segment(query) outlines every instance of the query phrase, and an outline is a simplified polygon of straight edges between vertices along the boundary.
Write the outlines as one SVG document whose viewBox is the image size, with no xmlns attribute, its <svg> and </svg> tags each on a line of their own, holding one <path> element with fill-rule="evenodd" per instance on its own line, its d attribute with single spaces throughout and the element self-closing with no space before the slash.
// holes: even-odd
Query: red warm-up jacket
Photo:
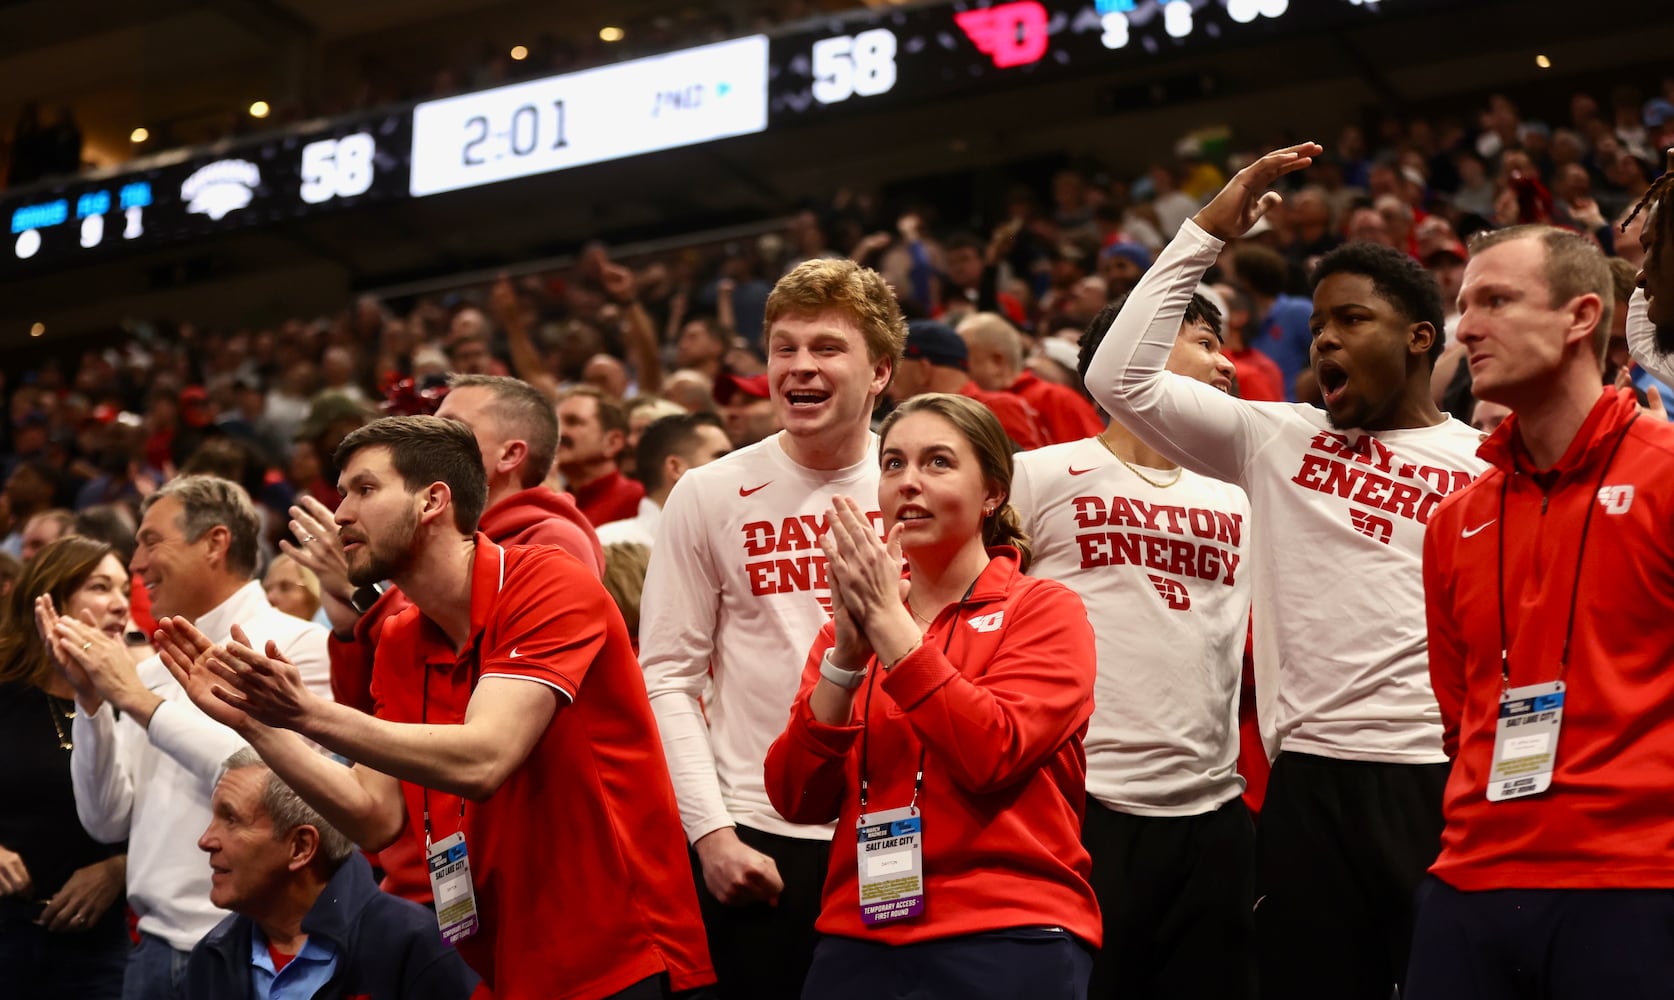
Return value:
<svg viewBox="0 0 1674 1000">
<path fill-rule="evenodd" d="M 848 726 L 817 723 L 808 704 L 823 654 L 834 644 L 833 626 L 824 626 L 809 654 L 788 726 L 768 751 L 766 789 L 775 809 L 794 823 L 837 823 L 817 928 L 822 933 L 899 945 L 1025 926 L 1060 926 L 1095 949 L 1102 943 L 1102 922 L 1089 880 L 1091 862 L 1079 839 L 1085 804 L 1085 758 L 1082 743 L 1091 709 L 1096 662 L 1092 630 L 1079 597 L 1057 582 L 1021 574 L 1016 549 L 997 547 L 965 603 L 942 611 L 917 648 L 886 673 L 874 657 Z M 863 718 L 868 741 L 869 814 L 908 805 L 921 748 L 925 751 L 923 791 L 918 800 L 923 824 L 925 912 L 917 918 L 868 927 L 861 921 L 856 853 Z"/>
<path fill-rule="evenodd" d="M 1638 414 L 1631 394 L 1606 390 L 1566 452 L 1550 470 L 1535 471 L 1521 444 L 1516 416 L 1510 417 L 1478 451 L 1493 466 L 1481 478 L 1442 503 L 1427 526 L 1424 555 L 1431 675 L 1444 723 L 1445 746 L 1454 761 L 1444 800 L 1446 826 L 1434 874 L 1456 889 L 1674 887 L 1674 811 L 1668 792 L 1674 771 L 1674 583 L 1674 427 Z M 1573 596 L 1576 606 L 1552 786 L 1538 795 L 1498 802 L 1486 798 L 1502 684 L 1499 614 L 1503 592 L 1511 688 L 1557 680 Z M 1581 535 L 1591 509 L 1583 554 Z"/>
<path fill-rule="evenodd" d="M 603 553 L 592 527 L 568 496 L 541 486 L 514 493 L 483 513 L 477 529 L 500 546 L 553 545 L 568 552 L 597 577 L 603 575 Z M 331 686 L 335 700 L 370 714 L 374 710 L 370 687 L 375 650 L 386 622 L 412 605 L 398 588 L 390 587 L 357 621 L 352 638 L 344 639 L 334 633 L 328 641 Z M 431 901 L 431 891 L 425 859 L 409 838 L 401 838 L 378 855 L 378 863 L 385 871 L 383 890 L 423 904 Z"/>
</svg>

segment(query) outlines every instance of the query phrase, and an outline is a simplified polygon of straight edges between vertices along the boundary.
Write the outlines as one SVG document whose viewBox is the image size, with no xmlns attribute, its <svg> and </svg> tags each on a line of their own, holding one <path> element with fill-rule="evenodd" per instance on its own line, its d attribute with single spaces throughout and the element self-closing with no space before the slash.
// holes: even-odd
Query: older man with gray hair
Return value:
<svg viewBox="0 0 1674 1000">
<path fill-rule="evenodd" d="M 73 723 L 71 769 L 78 816 L 90 835 L 103 842 L 129 841 L 128 899 L 138 916 L 139 943 L 129 956 L 123 1000 L 182 997 L 188 952 L 227 914 L 211 903 L 209 875 L 193 847 L 196 836 L 210 821 L 210 797 L 226 756 L 243 744 L 233 731 L 210 720 L 193 705 L 156 655 L 135 666 L 122 642 L 88 623 L 58 615 L 49 603 L 40 608 L 40 623 L 57 665 L 74 688 L 79 709 Z M 251 500 L 236 483 L 210 476 L 185 476 L 171 481 L 146 499 L 130 569 L 149 591 L 155 616 L 182 616 L 220 643 L 234 638 L 283 655 L 297 665 L 306 684 L 323 697 L 330 697 L 326 630 L 274 609 L 257 579 L 259 519 Z"/>
<path fill-rule="evenodd" d="M 245 747 L 228 757 L 211 801 L 212 817 L 196 845 L 208 855 L 211 878 L 210 901 L 232 913 L 193 948 L 188 966 L 186 996 L 208 1000 L 302 996 L 364 995 L 455 1000 L 471 996 L 480 981 L 454 949 L 443 942 L 432 914 L 417 904 L 379 891 L 369 864 L 347 837 L 328 823 L 269 768 L 252 748 Z"/>
</svg>

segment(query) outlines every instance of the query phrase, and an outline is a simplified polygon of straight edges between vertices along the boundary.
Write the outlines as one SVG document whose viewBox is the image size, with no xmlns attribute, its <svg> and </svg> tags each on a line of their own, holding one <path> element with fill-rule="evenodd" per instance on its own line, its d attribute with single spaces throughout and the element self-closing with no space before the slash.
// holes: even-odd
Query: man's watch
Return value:
<svg viewBox="0 0 1674 1000">
<path fill-rule="evenodd" d="M 375 583 L 369 586 L 359 588 L 352 593 L 349 604 L 360 614 L 365 615 L 382 595 L 393 585 L 388 580 Z"/>
<path fill-rule="evenodd" d="M 822 678 L 845 690 L 852 691 L 860 688 L 867 675 L 867 671 L 864 666 L 858 670 L 848 670 L 836 666 L 832 659 L 832 650 L 828 649 L 822 656 L 819 671 Z"/>
</svg>

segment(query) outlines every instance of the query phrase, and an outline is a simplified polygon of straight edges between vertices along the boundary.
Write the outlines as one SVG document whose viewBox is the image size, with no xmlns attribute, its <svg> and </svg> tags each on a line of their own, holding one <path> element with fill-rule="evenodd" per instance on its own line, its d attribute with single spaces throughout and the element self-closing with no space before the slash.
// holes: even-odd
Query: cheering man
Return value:
<svg viewBox="0 0 1674 1000">
<path fill-rule="evenodd" d="M 1160 455 L 1185 467 L 1239 485 L 1249 494 L 1256 673 L 1264 726 L 1281 751 L 1273 767 L 1257 839 L 1257 954 L 1263 996 L 1386 1000 L 1404 972 L 1411 935 L 1412 893 L 1438 849 L 1446 766 L 1439 711 L 1429 683 L 1421 566 L 1424 527 L 1445 495 L 1467 484 L 1483 467 L 1475 429 L 1441 414 L 1430 397 L 1429 379 L 1444 323 L 1437 284 L 1416 262 L 1390 249 L 1352 243 L 1324 257 L 1314 274 L 1311 361 L 1327 410 L 1299 404 L 1245 402 L 1164 369 L 1192 294 L 1227 240 L 1239 237 L 1280 198 L 1264 191 L 1280 177 L 1308 166 L 1321 147 L 1306 143 L 1270 153 L 1244 169 L 1181 230 L 1129 298 L 1089 368 L 1086 385 L 1110 414 Z"/>
</svg>

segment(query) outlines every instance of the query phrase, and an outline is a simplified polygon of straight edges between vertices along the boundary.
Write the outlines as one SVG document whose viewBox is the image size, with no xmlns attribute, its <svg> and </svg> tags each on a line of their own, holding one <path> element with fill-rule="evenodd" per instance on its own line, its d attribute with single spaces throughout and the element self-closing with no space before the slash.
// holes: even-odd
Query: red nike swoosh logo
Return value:
<svg viewBox="0 0 1674 1000">
<path fill-rule="evenodd" d="M 748 489 L 740 487 L 739 492 L 740 497 L 748 497 L 772 484 L 771 480 L 756 487 Z"/>
<path fill-rule="evenodd" d="M 1067 470 L 1071 476 L 1078 476 L 1090 472 L 1095 471 L 1097 467 L 1093 467 L 1084 469 L 1076 469 L 1071 467 Z"/>
</svg>

